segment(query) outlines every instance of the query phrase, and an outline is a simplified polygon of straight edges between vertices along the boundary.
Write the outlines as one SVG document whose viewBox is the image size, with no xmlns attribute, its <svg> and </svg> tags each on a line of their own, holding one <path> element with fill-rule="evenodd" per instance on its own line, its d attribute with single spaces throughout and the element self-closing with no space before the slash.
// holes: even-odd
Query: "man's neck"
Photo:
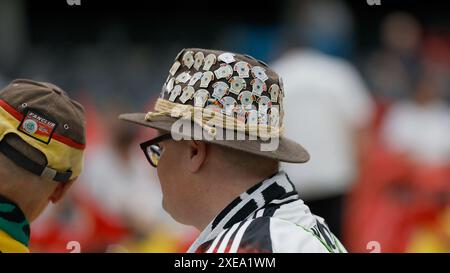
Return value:
<svg viewBox="0 0 450 273">
<path fill-rule="evenodd" d="M 210 222 L 214 220 L 216 216 L 241 194 L 257 184 L 263 181 L 272 175 L 274 173 L 261 175 L 250 175 L 246 174 L 242 175 L 230 173 L 230 174 L 221 177 L 217 177 L 213 180 L 209 178 L 208 182 L 214 181 L 212 183 L 208 184 L 202 197 L 201 206 L 205 212 L 197 215 L 199 216 L 198 223 L 194 226 L 201 231 L 205 229 Z"/>
</svg>

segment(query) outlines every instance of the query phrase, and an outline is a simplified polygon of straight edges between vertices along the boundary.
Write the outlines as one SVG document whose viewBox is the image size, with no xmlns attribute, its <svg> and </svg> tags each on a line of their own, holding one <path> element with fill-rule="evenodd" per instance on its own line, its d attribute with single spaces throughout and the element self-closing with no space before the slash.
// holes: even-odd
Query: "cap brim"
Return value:
<svg viewBox="0 0 450 273">
<path fill-rule="evenodd" d="M 290 139 L 285 137 L 281 137 L 276 139 L 272 138 L 267 141 L 259 140 L 214 140 L 204 139 L 204 141 L 251 153 L 257 155 L 275 159 L 283 162 L 298 163 L 302 163 L 307 162 L 310 158 L 309 153 L 301 145 Z M 127 113 L 119 115 L 119 119 L 155 129 L 171 132 L 172 126 L 178 119 L 173 117 L 163 116 L 152 117 L 152 121 L 145 120 L 146 113 Z M 264 144 L 266 148 L 273 144 L 277 145 L 277 148 L 267 151 L 261 150 Z M 191 135 L 185 135 L 181 132 L 180 134 L 187 138 L 191 138 Z M 193 132 L 195 131 L 191 130 L 189 131 Z M 199 126 L 195 124 L 194 126 Z"/>
</svg>

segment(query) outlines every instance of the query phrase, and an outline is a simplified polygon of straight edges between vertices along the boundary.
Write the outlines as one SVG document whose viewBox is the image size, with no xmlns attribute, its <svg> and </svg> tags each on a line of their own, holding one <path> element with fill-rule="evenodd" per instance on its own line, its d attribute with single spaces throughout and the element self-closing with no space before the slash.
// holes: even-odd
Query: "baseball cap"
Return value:
<svg viewBox="0 0 450 273">
<path fill-rule="evenodd" d="M 83 106 L 69 97 L 66 92 L 54 84 L 26 79 L 18 79 L 13 81 L 0 92 L 0 152 L 21 167 L 39 176 L 45 177 L 58 182 L 66 182 L 74 179 L 80 175 L 83 166 L 83 156 L 86 142 L 85 137 L 85 115 Z"/>
</svg>

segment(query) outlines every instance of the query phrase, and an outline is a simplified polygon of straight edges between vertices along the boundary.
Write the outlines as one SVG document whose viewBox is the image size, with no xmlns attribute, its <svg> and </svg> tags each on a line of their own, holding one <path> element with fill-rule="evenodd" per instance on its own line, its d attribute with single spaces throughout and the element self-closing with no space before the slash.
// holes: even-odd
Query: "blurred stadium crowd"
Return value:
<svg viewBox="0 0 450 273">
<path fill-rule="evenodd" d="M 37 4 L 30 1 L 2 0 L 0 4 L 0 86 L 5 86 L 11 79 L 24 77 L 57 83 L 84 104 L 87 112 L 88 141 L 84 173 L 65 201 L 47 210 L 42 218 L 33 223 L 31 249 L 35 252 L 68 252 L 67 243 L 74 240 L 80 243 L 82 252 L 184 252 L 198 233 L 191 228 L 175 223 L 161 208 L 161 194 L 155 170 L 146 162 L 137 144 L 153 137 L 154 132 L 126 125 L 116 119 L 119 113 L 150 109 L 164 81 L 173 56 L 184 47 L 218 48 L 250 54 L 272 65 L 284 80 L 286 92 L 286 134 L 304 144 L 312 156 L 311 161 L 303 165 L 281 165 L 288 171 L 300 194 L 314 213 L 323 216 L 350 252 L 369 252 L 373 250 L 373 240 L 382 252 L 450 252 L 450 22 L 448 18 L 429 20 L 419 15 L 426 11 L 397 8 L 384 12 L 374 11 L 376 20 L 368 21 L 360 12 L 370 13 L 375 7 L 336 0 L 304 1 L 284 1 L 273 9 L 274 17 L 267 20 L 233 20 L 232 24 L 220 17 L 217 25 L 187 24 L 188 18 L 172 19 L 183 13 L 159 15 L 170 22 L 158 23 L 150 29 L 141 28 L 129 33 L 126 25 L 139 19 L 96 18 L 87 16 L 85 23 L 78 21 L 85 32 L 68 33 L 58 26 L 63 16 L 73 19 L 73 10 L 49 20 L 50 11 L 43 12 L 42 23 L 34 10 Z M 189 37 L 187 33 L 193 29 L 205 34 Z M 200 21 L 211 14 L 198 14 Z"/>
</svg>

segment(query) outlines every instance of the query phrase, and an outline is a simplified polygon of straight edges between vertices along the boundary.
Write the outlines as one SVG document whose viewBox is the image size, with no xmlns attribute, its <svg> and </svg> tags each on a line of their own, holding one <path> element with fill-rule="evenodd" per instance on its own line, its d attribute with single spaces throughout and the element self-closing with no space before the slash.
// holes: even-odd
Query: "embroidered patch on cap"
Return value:
<svg viewBox="0 0 450 273">
<path fill-rule="evenodd" d="M 57 124 L 55 121 L 53 121 L 44 115 L 34 110 L 28 109 L 24 116 L 22 121 L 19 126 L 18 130 L 42 142 L 47 144 L 49 143 L 56 128 Z"/>
</svg>

